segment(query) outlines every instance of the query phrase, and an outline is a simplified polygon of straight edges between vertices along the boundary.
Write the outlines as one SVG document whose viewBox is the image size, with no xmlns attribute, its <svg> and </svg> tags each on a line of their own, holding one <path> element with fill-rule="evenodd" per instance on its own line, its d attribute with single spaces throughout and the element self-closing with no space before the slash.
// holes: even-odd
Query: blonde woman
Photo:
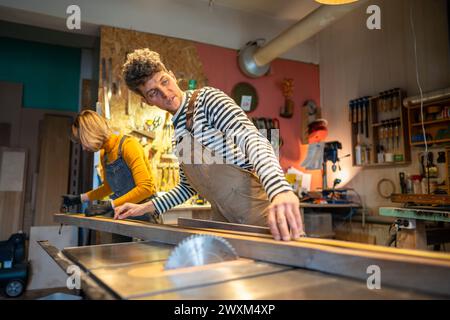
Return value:
<svg viewBox="0 0 450 320">
<path fill-rule="evenodd" d="M 80 195 L 63 195 L 63 202 L 67 207 L 87 202 L 103 199 L 109 195 L 110 200 L 90 205 L 86 211 L 86 215 L 100 215 L 112 213 L 114 208 L 128 202 L 135 203 L 140 203 L 149 199 L 156 193 L 156 189 L 149 162 L 142 147 L 135 138 L 120 134 L 113 133 L 105 118 L 90 110 L 84 110 L 77 117 L 72 126 L 72 139 L 82 145 L 83 150 L 93 152 L 100 151 L 100 159 L 103 175 L 103 184 L 96 189 Z"/>
</svg>

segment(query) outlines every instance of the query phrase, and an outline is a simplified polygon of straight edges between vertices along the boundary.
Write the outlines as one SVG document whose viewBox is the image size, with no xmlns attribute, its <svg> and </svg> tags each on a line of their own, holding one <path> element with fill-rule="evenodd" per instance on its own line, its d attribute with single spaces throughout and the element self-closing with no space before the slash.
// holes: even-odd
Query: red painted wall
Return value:
<svg viewBox="0 0 450 320">
<path fill-rule="evenodd" d="M 280 150 L 280 163 L 284 170 L 291 166 L 301 169 L 300 164 L 306 155 L 307 145 L 301 145 L 300 128 L 301 107 L 306 100 L 312 99 L 320 106 L 320 95 L 319 66 L 283 59 L 277 59 L 272 62 L 270 75 L 255 79 L 247 77 L 240 71 L 237 60 L 237 51 L 205 44 L 198 43 L 196 44 L 205 73 L 208 79 L 208 85 L 222 90 L 230 95 L 235 84 L 245 81 L 253 85 L 258 93 L 259 102 L 255 111 L 248 113 L 248 117 L 263 117 L 278 118 L 280 122 L 280 133 L 284 143 Z M 284 103 L 284 98 L 282 94 L 281 85 L 284 78 L 294 78 L 293 100 L 295 104 L 293 117 L 288 119 L 279 116 L 280 109 Z M 321 186 L 320 169 L 309 173 L 313 173 L 312 186 L 314 188 Z"/>
</svg>

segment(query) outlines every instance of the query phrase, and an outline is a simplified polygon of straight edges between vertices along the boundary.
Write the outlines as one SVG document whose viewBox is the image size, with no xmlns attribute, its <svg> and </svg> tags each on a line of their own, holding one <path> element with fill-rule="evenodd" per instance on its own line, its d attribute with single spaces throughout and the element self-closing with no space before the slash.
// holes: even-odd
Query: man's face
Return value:
<svg viewBox="0 0 450 320">
<path fill-rule="evenodd" d="M 171 113 L 171 114 L 175 114 L 181 104 L 182 98 L 182 90 L 178 86 L 175 77 L 172 72 L 160 71 L 138 88 L 142 94 L 147 104 L 151 105 L 155 105 L 162 109 Z"/>
</svg>

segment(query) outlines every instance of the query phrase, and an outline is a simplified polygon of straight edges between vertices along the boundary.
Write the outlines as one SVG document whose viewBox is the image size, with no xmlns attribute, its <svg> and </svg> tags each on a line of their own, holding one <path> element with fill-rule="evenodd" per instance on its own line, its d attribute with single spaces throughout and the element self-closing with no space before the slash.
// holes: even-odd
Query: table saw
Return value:
<svg viewBox="0 0 450 320">
<path fill-rule="evenodd" d="M 65 271 L 70 264 L 80 267 L 83 293 L 90 299 L 309 299 L 430 299 L 450 297 L 450 255 L 439 253 L 382 247 L 325 239 L 302 238 L 295 241 L 283 242 L 273 240 L 265 228 L 208 221 L 184 222 L 177 226 L 169 226 L 133 221 L 119 221 L 104 217 L 86 217 L 80 214 L 55 214 L 55 222 L 134 237 L 142 240 L 137 242 L 66 248 L 60 251 L 46 241 L 40 241 L 41 246 Z M 216 237 L 225 240 L 237 255 L 236 259 L 169 269 L 167 267 L 169 257 L 174 254 L 174 249 L 191 236 L 198 237 Z M 375 289 L 370 284 L 372 274 L 370 270 L 374 265 L 379 267 L 381 288 Z M 192 247 L 193 256 L 197 249 Z"/>
</svg>

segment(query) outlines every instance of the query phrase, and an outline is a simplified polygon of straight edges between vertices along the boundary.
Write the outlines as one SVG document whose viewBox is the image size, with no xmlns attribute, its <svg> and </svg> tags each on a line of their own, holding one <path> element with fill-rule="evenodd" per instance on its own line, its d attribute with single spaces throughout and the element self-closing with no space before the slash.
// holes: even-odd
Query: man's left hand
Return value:
<svg viewBox="0 0 450 320">
<path fill-rule="evenodd" d="M 287 191 L 278 194 L 274 197 L 269 208 L 268 223 L 270 230 L 275 240 L 281 240 L 287 241 L 298 238 L 301 236 L 305 236 L 304 227 L 299 207 L 299 198 L 291 191 Z"/>
</svg>

